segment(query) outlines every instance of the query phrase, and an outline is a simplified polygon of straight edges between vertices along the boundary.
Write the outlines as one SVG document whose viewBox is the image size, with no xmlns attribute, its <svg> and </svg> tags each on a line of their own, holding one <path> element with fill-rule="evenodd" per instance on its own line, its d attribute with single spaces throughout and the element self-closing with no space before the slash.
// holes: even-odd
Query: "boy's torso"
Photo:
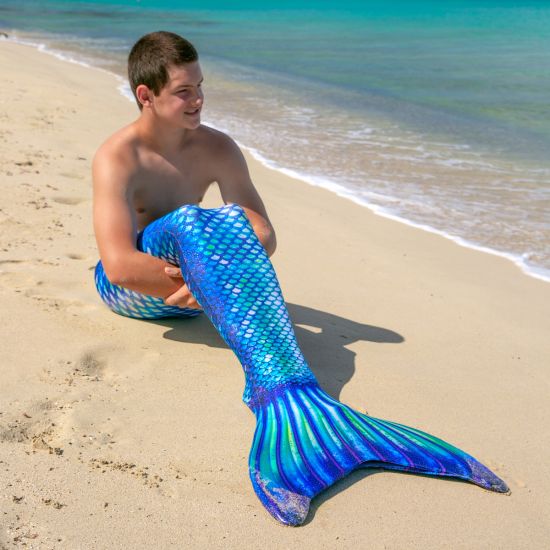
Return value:
<svg viewBox="0 0 550 550">
<path fill-rule="evenodd" d="M 138 229 L 140 230 L 153 221 L 185 204 L 199 204 L 208 188 L 216 179 L 216 151 L 219 144 L 219 131 L 202 126 L 193 132 L 192 137 L 180 151 L 169 157 L 153 150 L 134 136 L 131 127 L 123 129 L 118 146 L 127 150 L 132 160 L 129 170 L 131 174 L 128 181 L 127 195 L 135 211 Z"/>
</svg>

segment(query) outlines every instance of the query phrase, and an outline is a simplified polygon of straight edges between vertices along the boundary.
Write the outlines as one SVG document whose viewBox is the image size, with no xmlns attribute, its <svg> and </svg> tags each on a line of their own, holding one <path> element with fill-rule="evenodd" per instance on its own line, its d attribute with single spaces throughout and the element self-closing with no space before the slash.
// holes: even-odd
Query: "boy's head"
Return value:
<svg viewBox="0 0 550 550">
<path fill-rule="evenodd" d="M 198 53 L 192 44 L 182 37 L 174 33 L 163 31 L 158 31 L 143 36 L 134 44 L 128 58 L 128 74 L 129 82 L 139 108 L 144 108 L 136 96 L 137 85 L 144 84 L 157 96 L 169 80 L 168 67 L 187 64 L 198 60 Z"/>
</svg>

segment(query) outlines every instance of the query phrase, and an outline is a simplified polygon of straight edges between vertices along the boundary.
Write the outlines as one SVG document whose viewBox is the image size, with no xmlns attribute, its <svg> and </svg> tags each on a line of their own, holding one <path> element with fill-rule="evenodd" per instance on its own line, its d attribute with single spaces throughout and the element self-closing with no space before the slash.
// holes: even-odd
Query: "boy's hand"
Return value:
<svg viewBox="0 0 550 550">
<path fill-rule="evenodd" d="M 186 308 L 202 309 L 183 280 L 180 267 L 167 267 L 165 269 L 165 273 L 171 277 L 182 279 L 182 284 L 181 288 L 171 295 L 170 295 L 164 299 L 165 304 L 173 306 L 177 306 L 182 308 Z"/>
</svg>

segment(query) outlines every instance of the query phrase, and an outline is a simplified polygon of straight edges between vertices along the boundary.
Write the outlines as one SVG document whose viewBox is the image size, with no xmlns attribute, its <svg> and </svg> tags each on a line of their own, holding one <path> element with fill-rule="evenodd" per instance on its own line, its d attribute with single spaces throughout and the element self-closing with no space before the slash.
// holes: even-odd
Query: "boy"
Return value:
<svg viewBox="0 0 550 550">
<path fill-rule="evenodd" d="M 161 259 L 140 251 L 136 246 L 138 232 L 153 221 L 185 204 L 199 204 L 211 183 L 217 182 L 224 202 L 238 204 L 243 208 L 258 238 L 270 257 L 276 248 L 276 238 L 262 201 L 250 178 L 245 160 L 239 148 L 229 136 L 201 124 L 200 116 L 204 101 L 202 86 L 203 78 L 197 52 L 191 43 L 174 33 L 161 31 L 145 35 L 133 46 L 128 59 L 129 81 L 140 111 L 139 118 L 110 137 L 98 150 L 93 161 L 94 228 L 104 274 L 110 283 L 134 292 L 163 299 L 166 305 L 199 310 L 200 306 L 182 280 L 181 270 Z"/>
</svg>

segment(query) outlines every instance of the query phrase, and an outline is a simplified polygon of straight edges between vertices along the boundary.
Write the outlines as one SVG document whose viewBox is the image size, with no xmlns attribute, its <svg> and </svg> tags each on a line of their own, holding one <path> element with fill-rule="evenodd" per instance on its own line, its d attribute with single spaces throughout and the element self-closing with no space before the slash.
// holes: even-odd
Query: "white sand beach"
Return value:
<svg viewBox="0 0 550 550">
<path fill-rule="evenodd" d="M 93 269 L 98 258 L 92 225 L 90 162 L 97 147 L 110 133 L 137 117 L 137 108 L 117 92 L 118 81 L 108 72 L 62 61 L 33 48 L 0 40 L 0 66 L 5 88 L 0 100 L 0 296 L 3 312 L 0 333 L 0 547 L 49 549 L 308 548 L 546 548 L 550 537 L 550 284 L 525 275 L 511 261 L 460 246 L 439 236 L 376 215 L 363 207 L 267 168 L 247 155 L 252 177 L 263 198 L 277 233 L 278 249 L 272 258 L 305 356 L 326 392 L 363 412 L 420 428 L 465 450 L 489 466 L 511 486 L 511 495 L 493 494 L 469 483 L 373 470 L 354 473 L 314 500 L 306 524 L 298 528 L 281 527 L 262 507 L 249 482 L 247 462 L 256 419 L 241 401 L 244 379 L 240 364 L 204 315 L 190 320 L 139 321 L 115 315 L 102 303 L 94 288 Z M 222 204 L 214 189 L 205 198 L 205 208 Z"/>
</svg>

